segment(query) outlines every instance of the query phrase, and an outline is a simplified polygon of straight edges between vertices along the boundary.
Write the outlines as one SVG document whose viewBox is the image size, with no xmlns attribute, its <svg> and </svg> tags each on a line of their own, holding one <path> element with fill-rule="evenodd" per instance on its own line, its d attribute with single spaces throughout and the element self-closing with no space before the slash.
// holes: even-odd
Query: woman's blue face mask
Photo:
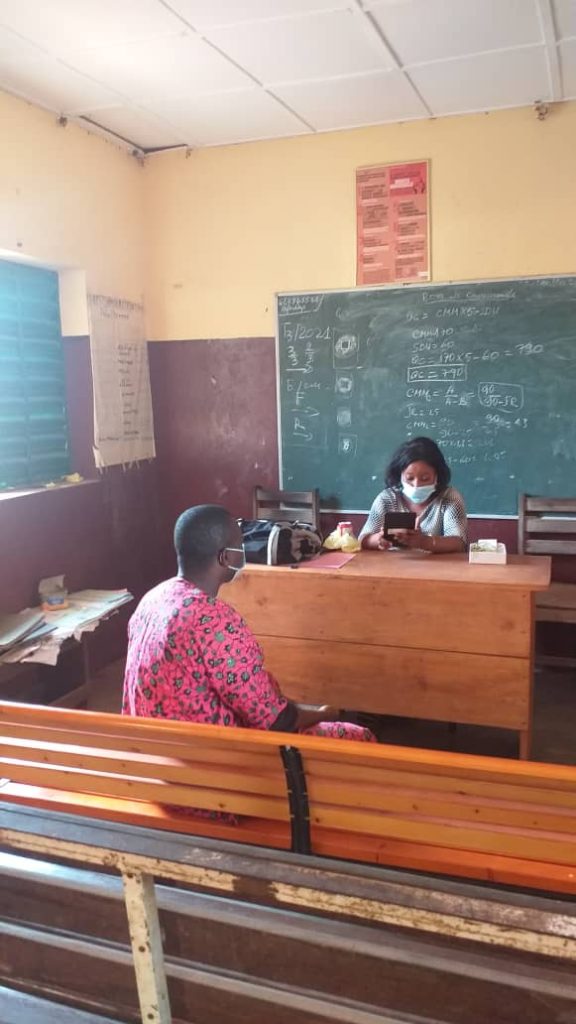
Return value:
<svg viewBox="0 0 576 1024">
<path fill-rule="evenodd" d="M 407 483 L 402 483 L 402 490 L 404 494 L 408 499 L 417 504 L 421 503 L 429 499 L 436 489 L 437 483 L 426 485 L 415 486 Z"/>
</svg>

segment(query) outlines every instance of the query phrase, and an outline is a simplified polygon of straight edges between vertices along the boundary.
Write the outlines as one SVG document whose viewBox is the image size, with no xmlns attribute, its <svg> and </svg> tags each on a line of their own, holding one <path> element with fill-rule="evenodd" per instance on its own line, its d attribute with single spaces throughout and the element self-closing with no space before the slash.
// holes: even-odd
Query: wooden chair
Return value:
<svg viewBox="0 0 576 1024">
<path fill-rule="evenodd" d="M 540 554 L 554 556 L 576 556 L 576 498 L 561 499 L 521 494 L 519 501 L 518 532 L 518 550 L 520 554 Z M 576 624 L 576 583 L 553 582 L 548 590 L 536 595 L 536 621 Z M 547 655 L 537 658 L 540 663 L 560 667 L 576 667 L 576 658 Z M 573 563 L 576 571 L 576 558 Z"/>
<path fill-rule="evenodd" d="M 297 520 L 301 522 L 309 523 L 319 530 L 320 520 L 319 493 L 318 489 L 305 491 L 267 490 L 259 486 L 255 486 L 253 496 L 253 518 L 275 521 L 284 520 Z"/>
</svg>

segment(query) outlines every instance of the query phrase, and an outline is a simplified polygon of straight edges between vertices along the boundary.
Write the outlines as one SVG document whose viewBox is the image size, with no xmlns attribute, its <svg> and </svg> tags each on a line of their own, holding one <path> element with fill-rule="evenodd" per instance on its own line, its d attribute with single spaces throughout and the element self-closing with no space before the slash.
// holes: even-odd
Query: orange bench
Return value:
<svg viewBox="0 0 576 1024">
<path fill-rule="evenodd" d="M 238 842 L 553 891 L 576 894 L 576 768 L 396 747 L 389 747 L 303 736 L 126 718 L 116 715 L 0 702 L 0 801 Z M 241 816 L 237 824 L 195 816 L 193 809 Z"/>
</svg>

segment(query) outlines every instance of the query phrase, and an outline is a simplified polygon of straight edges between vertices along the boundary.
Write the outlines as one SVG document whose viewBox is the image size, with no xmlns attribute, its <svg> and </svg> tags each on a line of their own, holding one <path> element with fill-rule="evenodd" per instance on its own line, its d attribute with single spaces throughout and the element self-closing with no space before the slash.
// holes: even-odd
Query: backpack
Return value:
<svg viewBox="0 0 576 1024">
<path fill-rule="evenodd" d="M 267 520 L 247 520 L 241 519 L 240 524 L 242 531 L 246 562 L 251 563 L 274 565 L 291 564 L 312 558 L 319 554 L 322 547 L 322 538 L 318 530 L 310 524 L 298 522 L 282 521 L 274 522 Z"/>
</svg>

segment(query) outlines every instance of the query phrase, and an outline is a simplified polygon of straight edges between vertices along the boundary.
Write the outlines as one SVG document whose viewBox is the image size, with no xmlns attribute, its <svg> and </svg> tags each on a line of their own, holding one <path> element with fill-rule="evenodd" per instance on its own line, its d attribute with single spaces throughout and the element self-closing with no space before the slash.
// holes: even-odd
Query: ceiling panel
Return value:
<svg viewBox="0 0 576 1024">
<path fill-rule="evenodd" d="M 572 39 L 561 43 L 559 48 L 564 95 L 569 98 L 576 98 L 576 39 Z"/>
<path fill-rule="evenodd" d="M 291 82 L 301 79 L 317 79 L 383 69 L 392 65 L 391 61 L 369 31 L 362 18 L 348 10 L 259 23 L 256 29 L 252 23 L 233 27 L 207 30 L 206 36 L 221 49 L 266 84 L 277 82 Z"/>
<path fill-rule="evenodd" d="M 251 84 L 251 79 L 199 37 L 189 32 L 182 32 L 176 35 L 162 36 L 156 39 L 80 51 L 66 54 L 67 63 L 142 104 L 146 105 L 160 95 L 193 95 L 245 88 Z"/>
<path fill-rule="evenodd" d="M 535 3 L 531 0 L 431 0 L 402 0 L 390 3 L 375 1 L 368 6 L 402 64 L 410 64 L 541 42 L 542 34 Z"/>
<path fill-rule="evenodd" d="M 81 76 L 47 55 L 38 54 L 33 57 L 25 57 L 21 56 L 9 58 L 0 54 L 0 87 L 60 113 L 73 113 L 118 102 L 118 96 L 99 84 Z"/>
<path fill-rule="evenodd" d="M 178 109 L 175 102 L 171 110 L 171 120 L 185 134 L 188 145 L 216 145 L 299 134 L 308 131 L 303 123 L 263 90 L 255 88 L 249 91 L 203 97 L 201 103 L 191 104 L 181 101 Z"/>
<path fill-rule="evenodd" d="M 185 139 L 177 130 L 168 125 L 164 124 L 150 115 L 132 108 L 117 107 L 91 111 L 89 115 L 90 120 L 138 146 L 143 149 L 153 149 L 185 144 Z"/>
<path fill-rule="evenodd" d="M 101 45 L 126 39 L 153 36 L 159 33 L 177 31 L 180 24 L 178 19 L 157 0 L 0 0 L 0 23 L 9 27 L 37 42 L 50 51 Z"/>
<path fill-rule="evenodd" d="M 171 8 L 178 12 L 194 27 L 225 25 L 257 19 L 270 19 L 329 10 L 344 9 L 349 7 L 349 0 L 167 0 Z"/>
<path fill-rule="evenodd" d="M 531 104 L 537 99 L 551 100 L 545 51 L 543 47 L 532 47 L 517 50 L 503 51 L 414 67 L 410 72 L 410 76 L 435 115 L 472 111 L 479 111 Z"/>
<path fill-rule="evenodd" d="M 559 55 L 564 97 L 576 97 L 576 0 L 0 0 L 0 86 L 54 111 L 71 115 L 94 112 L 114 131 L 142 148 L 181 144 L 212 145 L 423 117 L 524 105 L 552 99 L 549 79 Z M 553 18 L 545 18 L 549 3 Z"/>
<path fill-rule="evenodd" d="M 317 131 L 425 117 L 428 112 L 402 73 L 397 70 L 344 78 L 276 86 L 273 91 L 289 104 L 291 108 L 306 119 Z"/>
<path fill-rule="evenodd" d="M 576 37 L 576 0 L 553 0 L 554 16 L 559 38 L 570 37 Z"/>
<path fill-rule="evenodd" d="M 33 43 L 17 35 L 8 29 L 4 28 L 0 25 L 0 68 L 3 57 L 9 60 L 29 57 L 33 58 L 38 56 L 42 51 Z"/>
</svg>

